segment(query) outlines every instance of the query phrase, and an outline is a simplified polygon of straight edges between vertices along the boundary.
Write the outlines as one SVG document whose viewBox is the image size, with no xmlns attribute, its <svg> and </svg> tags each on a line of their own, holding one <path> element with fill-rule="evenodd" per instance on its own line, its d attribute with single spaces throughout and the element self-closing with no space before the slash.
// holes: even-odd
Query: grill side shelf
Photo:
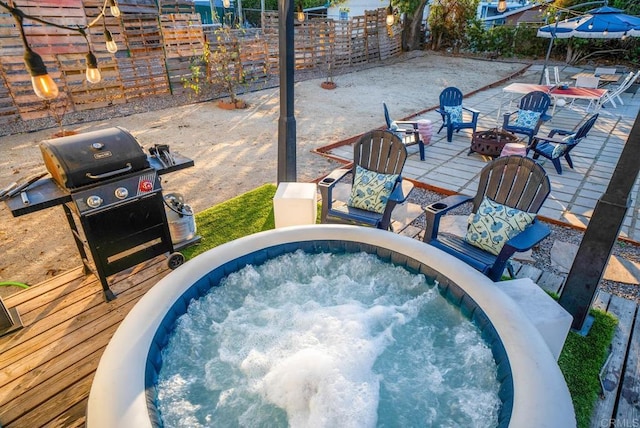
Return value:
<svg viewBox="0 0 640 428">
<path fill-rule="evenodd" d="M 44 178 L 37 181 L 23 191 L 26 195 L 29 204 L 25 203 L 20 193 L 19 193 L 8 199 L 5 202 L 13 217 L 17 217 L 39 211 L 48 208 L 60 205 L 72 200 L 70 192 L 59 187 L 52 178 Z"/>
<path fill-rule="evenodd" d="M 155 169 L 159 175 L 173 172 L 194 166 L 194 161 L 177 153 L 172 152 L 174 163 L 173 165 L 166 165 L 161 162 L 156 156 L 148 156 L 148 160 L 151 167 Z"/>
</svg>

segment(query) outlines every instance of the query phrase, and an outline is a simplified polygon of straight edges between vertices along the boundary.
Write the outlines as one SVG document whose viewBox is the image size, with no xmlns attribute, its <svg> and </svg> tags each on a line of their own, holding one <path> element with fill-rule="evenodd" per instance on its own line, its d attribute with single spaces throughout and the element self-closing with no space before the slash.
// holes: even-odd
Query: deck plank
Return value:
<svg viewBox="0 0 640 428">
<path fill-rule="evenodd" d="M 618 324 L 615 330 L 611 346 L 611 356 L 602 377 L 602 382 L 605 390 L 603 398 L 597 400 L 591 420 L 591 428 L 599 428 L 610 425 L 606 421 L 611 421 L 615 405 L 620 388 L 623 368 L 627 352 L 629 340 L 633 326 L 634 319 L 637 306 L 635 302 L 616 296 L 610 296 L 609 304 L 606 310 L 618 318 Z"/>
<path fill-rule="evenodd" d="M 640 322 L 636 317 L 627 355 L 627 359 L 621 388 L 615 420 L 615 426 L 637 426 L 640 422 Z"/>
<path fill-rule="evenodd" d="M 144 294 L 169 272 L 164 257 L 160 256 L 110 278 L 110 286 L 118 298 L 105 303 L 100 282 L 92 275 L 85 276 L 79 267 L 8 297 L 5 301 L 8 307 L 16 307 L 25 320 L 25 328 L 0 339 L 0 426 L 7 427 L 58 426 L 63 427 L 84 426 L 87 399 L 94 374 L 104 349 L 123 318 Z"/>
</svg>

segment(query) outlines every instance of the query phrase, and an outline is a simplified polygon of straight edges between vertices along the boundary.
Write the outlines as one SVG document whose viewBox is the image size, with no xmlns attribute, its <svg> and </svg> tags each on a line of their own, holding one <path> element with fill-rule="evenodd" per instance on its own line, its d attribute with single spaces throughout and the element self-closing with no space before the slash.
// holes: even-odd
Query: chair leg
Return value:
<svg viewBox="0 0 640 428">
<path fill-rule="evenodd" d="M 568 164 L 571 169 L 573 169 L 573 163 L 569 153 L 566 153 L 564 157 Z"/>
<path fill-rule="evenodd" d="M 556 158 L 551 160 L 558 174 L 561 175 L 562 173 L 562 168 L 560 162 L 560 158 Z"/>
<path fill-rule="evenodd" d="M 438 131 L 436 132 L 439 134 L 445 126 L 444 122 L 440 127 Z"/>
<path fill-rule="evenodd" d="M 447 140 L 448 142 L 452 142 L 453 132 L 453 127 L 451 126 L 447 126 Z"/>
<path fill-rule="evenodd" d="M 419 148 L 419 152 L 420 160 L 423 161 L 425 160 L 425 145 L 423 141 L 421 140 L 419 140 L 418 144 Z"/>
</svg>

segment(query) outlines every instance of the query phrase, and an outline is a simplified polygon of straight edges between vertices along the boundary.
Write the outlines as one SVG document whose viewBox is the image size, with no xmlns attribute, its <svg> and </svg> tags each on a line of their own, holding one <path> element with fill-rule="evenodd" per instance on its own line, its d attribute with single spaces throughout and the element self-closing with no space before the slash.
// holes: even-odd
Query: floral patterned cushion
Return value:
<svg viewBox="0 0 640 428">
<path fill-rule="evenodd" d="M 575 134 L 572 134 L 567 136 L 562 140 L 567 143 L 560 143 L 555 146 L 553 151 L 552 154 L 552 159 L 555 159 L 560 157 L 564 155 L 568 147 L 568 144 L 572 144 L 574 142 L 575 138 Z"/>
<path fill-rule="evenodd" d="M 470 216 L 468 230 L 465 238 L 467 242 L 497 256 L 505 243 L 505 242 L 519 233 L 532 223 L 536 216 L 535 214 L 526 212 L 497 203 L 486 197 L 483 200 L 476 213 Z"/>
<path fill-rule="evenodd" d="M 383 174 L 368 170 L 356 165 L 356 171 L 349 200 L 347 205 L 357 208 L 379 213 L 383 213 L 390 195 L 400 174 Z"/>
<path fill-rule="evenodd" d="M 519 127 L 532 129 L 535 128 L 541 116 L 541 113 L 532 111 L 519 109 L 516 120 L 514 124 L 515 126 Z"/>
<path fill-rule="evenodd" d="M 447 113 L 449 113 L 449 117 L 451 121 L 451 123 L 462 123 L 463 119 L 462 110 L 462 106 L 458 105 L 459 106 L 445 106 L 443 110 Z"/>
</svg>

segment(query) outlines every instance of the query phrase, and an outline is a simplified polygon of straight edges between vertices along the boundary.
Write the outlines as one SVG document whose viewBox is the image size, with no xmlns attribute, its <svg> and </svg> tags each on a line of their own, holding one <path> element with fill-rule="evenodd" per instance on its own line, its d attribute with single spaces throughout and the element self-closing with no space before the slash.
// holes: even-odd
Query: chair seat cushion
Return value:
<svg viewBox="0 0 640 428">
<path fill-rule="evenodd" d="M 486 197 L 485 197 L 475 214 L 470 217 L 469 225 L 465 239 L 469 243 L 490 253 L 495 255 L 499 254 L 506 241 L 519 233 L 532 223 L 536 216 L 535 214 L 526 212 L 497 203 Z"/>
<path fill-rule="evenodd" d="M 462 107 L 463 106 L 460 105 L 456 106 L 444 106 L 445 113 L 449 113 L 449 117 L 452 124 L 461 123 L 462 123 L 463 119 Z"/>
<path fill-rule="evenodd" d="M 388 199 L 392 192 L 400 174 L 384 174 L 368 170 L 356 164 L 356 170 L 349 200 L 348 205 L 356 208 L 379 213 L 383 213 L 387 204 Z"/>
<path fill-rule="evenodd" d="M 516 120 L 514 124 L 516 126 L 526 128 L 535 128 L 541 116 L 540 112 L 519 109 Z"/>
</svg>

